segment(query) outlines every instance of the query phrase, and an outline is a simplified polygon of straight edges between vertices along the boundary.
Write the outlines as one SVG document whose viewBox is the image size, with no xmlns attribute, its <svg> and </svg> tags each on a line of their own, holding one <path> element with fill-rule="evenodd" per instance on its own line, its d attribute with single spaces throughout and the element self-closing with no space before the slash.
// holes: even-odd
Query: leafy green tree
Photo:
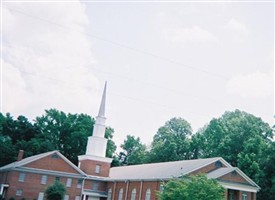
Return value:
<svg viewBox="0 0 275 200">
<path fill-rule="evenodd" d="M 39 129 L 36 127 L 30 122 L 29 122 L 27 118 L 21 115 L 16 119 L 14 120 L 12 116 L 8 113 L 7 113 L 5 117 L 4 115 L 0 113 L 0 165 L 4 165 L 9 163 L 15 161 L 17 157 L 17 153 L 19 149 L 25 149 L 25 156 L 29 156 L 33 154 L 29 147 L 28 142 L 39 134 Z M 22 147 L 24 146 L 28 147 L 26 148 Z"/>
<path fill-rule="evenodd" d="M 146 156 L 146 145 L 142 144 L 139 137 L 135 138 L 134 136 L 128 135 L 127 136 L 125 141 L 124 139 L 124 143 L 120 146 L 123 150 L 123 151 L 119 153 L 119 159 L 121 163 L 121 165 L 128 165 L 141 164 L 145 162 Z"/>
<path fill-rule="evenodd" d="M 157 132 L 153 139 L 151 150 L 149 156 L 150 162 L 161 162 L 181 160 L 186 159 L 190 159 L 192 152 L 190 151 L 190 147 L 192 130 L 191 126 L 188 122 L 181 118 L 173 118 L 166 122 L 164 126 L 160 127 Z"/>
<path fill-rule="evenodd" d="M 262 169 L 262 173 L 260 178 L 259 185 L 261 186 L 261 190 L 260 191 L 257 195 L 258 199 L 265 200 L 267 200 L 274 199 L 275 195 L 275 149 L 275 143 L 274 141 L 270 143 L 270 144 L 265 150 L 265 158 L 262 159 L 261 162 L 260 168 Z"/>
<path fill-rule="evenodd" d="M 43 146 L 49 148 L 46 150 L 58 150 L 65 156 L 74 163 L 77 164 L 78 160 L 76 156 L 85 154 L 87 142 L 88 137 L 92 135 L 94 123 L 95 123 L 94 119 L 88 115 L 84 114 L 67 114 L 61 111 L 54 109 L 49 109 L 51 110 L 46 110 L 46 114 L 41 117 L 37 117 L 36 120 L 35 125 L 40 128 L 41 132 L 41 137 L 40 137 L 43 141 Z M 111 140 L 113 136 L 113 129 L 107 128 L 104 136 L 108 138 L 107 150 L 106 155 L 111 158 L 116 148 L 116 147 L 113 141 Z M 37 142 L 38 140 L 31 142 Z"/>
<path fill-rule="evenodd" d="M 201 134 L 202 139 L 200 144 L 201 148 L 203 157 L 212 157 L 221 156 L 229 162 L 234 166 L 237 166 L 238 162 L 238 157 L 240 153 L 244 151 L 246 146 L 245 144 L 253 142 L 254 141 L 250 140 L 256 137 L 265 143 L 269 141 L 273 137 L 272 130 L 269 125 L 261 120 L 261 119 L 242 111 L 237 110 L 233 112 L 225 112 L 220 118 L 216 119 L 212 119 L 208 125 L 197 134 Z M 261 142 L 254 146 L 253 152 L 259 151 L 257 149 L 261 143 Z M 250 151 L 252 150 L 250 147 Z"/>
<path fill-rule="evenodd" d="M 216 180 L 212 179 L 207 179 L 206 176 L 202 175 L 196 175 L 198 176 L 183 177 L 178 179 L 174 179 L 167 182 L 164 186 L 163 192 L 159 193 L 160 200 L 215 200 L 223 200 L 224 198 L 224 189 Z"/>
<path fill-rule="evenodd" d="M 199 131 L 194 137 L 195 137 L 201 141 L 196 145 L 201 157 L 222 157 L 234 166 L 238 167 L 263 188 L 265 184 L 265 189 L 260 191 L 259 195 L 264 199 L 268 199 L 269 192 L 262 192 L 265 190 L 270 192 L 272 183 L 266 184 L 265 183 L 264 177 L 270 180 L 271 177 L 265 176 L 266 164 L 267 166 L 266 159 L 269 158 L 271 159 L 270 154 L 274 154 L 269 150 L 273 135 L 272 130 L 269 125 L 253 115 L 236 109 L 234 112 L 225 112 L 220 118 L 211 120 L 209 124 Z"/>
<path fill-rule="evenodd" d="M 66 188 L 61 182 L 57 181 L 56 180 L 53 184 L 48 186 L 45 191 L 46 197 L 47 200 L 63 200 L 64 198 L 64 196 L 66 192 Z"/>
</svg>

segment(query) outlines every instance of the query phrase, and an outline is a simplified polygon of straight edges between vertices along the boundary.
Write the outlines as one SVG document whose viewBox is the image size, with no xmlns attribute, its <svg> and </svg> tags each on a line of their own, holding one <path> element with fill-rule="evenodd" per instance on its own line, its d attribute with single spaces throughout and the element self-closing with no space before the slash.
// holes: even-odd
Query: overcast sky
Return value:
<svg viewBox="0 0 275 200">
<path fill-rule="evenodd" d="M 205 125 L 214 117 L 219 117 L 226 111 L 242 110 L 261 118 L 271 125 L 273 121 L 274 105 L 273 69 L 274 65 L 274 2 L 218 2 L 214 3 L 206 2 L 179 2 L 22 2 L 2 1 L 1 21 L 2 25 L 1 92 L 1 108 L 3 113 L 10 112 L 15 119 L 18 115 L 25 115 L 31 122 L 37 116 L 44 114 L 44 110 L 52 108 L 72 113 L 87 113 L 95 118 L 97 114 L 105 80 L 108 81 L 106 109 L 107 125 L 115 129 L 114 138 L 118 146 L 128 134 L 140 137 L 142 142 L 149 144 L 160 126 L 173 117 L 182 117 L 190 123 L 194 132 Z"/>
</svg>

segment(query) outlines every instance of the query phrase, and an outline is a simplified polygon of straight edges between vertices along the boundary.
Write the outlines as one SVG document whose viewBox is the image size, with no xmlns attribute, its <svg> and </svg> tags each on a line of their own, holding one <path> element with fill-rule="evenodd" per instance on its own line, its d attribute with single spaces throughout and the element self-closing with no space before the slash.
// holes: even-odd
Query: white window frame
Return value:
<svg viewBox="0 0 275 200">
<path fill-rule="evenodd" d="M 108 193 L 107 200 L 111 200 L 112 194 L 112 188 L 109 188 Z"/>
<path fill-rule="evenodd" d="M 99 174 L 101 171 L 101 165 L 96 165 L 95 172 L 95 173 Z"/>
<path fill-rule="evenodd" d="M 64 200 L 69 200 L 69 195 L 67 194 L 65 195 L 64 196 Z"/>
<path fill-rule="evenodd" d="M 21 189 L 17 189 L 16 192 L 16 196 L 22 196 L 23 192 L 23 190 Z"/>
<path fill-rule="evenodd" d="M 99 187 L 99 182 L 95 181 L 93 181 L 92 184 L 92 190 L 97 191 Z"/>
<path fill-rule="evenodd" d="M 83 180 L 82 179 L 78 179 L 77 186 L 77 188 L 82 188 L 82 184 Z"/>
<path fill-rule="evenodd" d="M 38 199 L 36 200 L 43 200 L 44 198 L 44 192 L 39 192 L 38 197 Z"/>
<path fill-rule="evenodd" d="M 123 196 L 123 188 L 120 188 L 118 198 L 118 200 L 122 200 Z"/>
<path fill-rule="evenodd" d="M 80 200 L 80 196 L 75 196 L 75 200 Z"/>
<path fill-rule="evenodd" d="M 242 192 L 242 200 L 247 200 L 247 192 Z"/>
<path fill-rule="evenodd" d="M 72 185 L 72 178 L 67 178 L 66 185 L 66 187 L 71 187 Z"/>
<path fill-rule="evenodd" d="M 131 200 L 136 200 L 136 188 L 133 188 L 131 192 Z"/>
<path fill-rule="evenodd" d="M 25 182 L 26 174 L 27 173 L 21 172 L 20 171 L 18 181 L 21 182 Z"/>
<path fill-rule="evenodd" d="M 149 187 L 146 191 L 146 193 L 145 200 L 150 200 L 151 196 L 151 189 Z"/>
<path fill-rule="evenodd" d="M 42 175 L 41 178 L 41 184 L 47 184 L 47 182 L 48 176 L 46 175 Z"/>
</svg>

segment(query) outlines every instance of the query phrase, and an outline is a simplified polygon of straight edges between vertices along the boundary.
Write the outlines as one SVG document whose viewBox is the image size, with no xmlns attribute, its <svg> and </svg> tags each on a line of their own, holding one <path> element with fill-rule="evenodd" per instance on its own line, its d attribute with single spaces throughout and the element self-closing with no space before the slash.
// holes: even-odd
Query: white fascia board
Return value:
<svg viewBox="0 0 275 200">
<path fill-rule="evenodd" d="M 12 169 L 15 171 L 25 172 L 39 174 L 52 175 L 56 175 L 64 177 L 66 177 L 82 178 L 87 177 L 85 175 L 81 174 L 77 174 L 64 172 L 58 171 L 48 170 L 32 168 L 23 167 L 19 167 L 19 168 Z"/>
<path fill-rule="evenodd" d="M 229 189 L 242 191 L 251 192 L 257 193 L 259 190 L 260 189 L 256 187 L 243 185 L 239 184 L 229 183 L 218 181 L 218 183 L 224 187 L 224 188 Z"/>
<path fill-rule="evenodd" d="M 112 158 L 102 157 L 91 155 L 80 155 L 82 156 L 78 156 L 79 161 L 86 160 L 91 160 L 103 162 L 107 163 L 111 163 L 113 159 Z"/>
</svg>

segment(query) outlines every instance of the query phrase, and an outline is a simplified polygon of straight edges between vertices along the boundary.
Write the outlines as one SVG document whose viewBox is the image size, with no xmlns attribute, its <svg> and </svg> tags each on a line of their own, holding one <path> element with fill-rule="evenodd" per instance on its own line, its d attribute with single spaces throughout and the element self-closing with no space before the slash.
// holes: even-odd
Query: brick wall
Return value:
<svg viewBox="0 0 275 200">
<path fill-rule="evenodd" d="M 244 183 L 248 183 L 244 178 L 237 173 L 234 172 L 232 173 L 233 172 L 229 173 L 219 178 L 218 180 L 230 181 L 233 182 Z"/>
<path fill-rule="evenodd" d="M 24 167 L 28 167 L 33 168 L 50 170 L 57 171 L 72 173 L 76 173 L 79 174 L 79 172 L 77 171 L 71 166 L 61 158 L 55 158 L 51 156 L 53 155 L 48 155 L 50 156 L 47 156 L 38 160 L 37 160 L 25 165 Z"/>
<path fill-rule="evenodd" d="M 51 175 L 47 175 L 47 183 L 45 184 L 41 184 L 41 179 L 44 174 L 26 173 L 24 182 L 19 182 L 19 176 L 20 172 L 14 171 L 9 173 L 9 179 L 7 183 L 9 186 L 7 194 L 5 199 L 8 199 L 12 197 L 16 199 L 16 200 L 20 200 L 24 198 L 28 200 L 33 200 L 38 198 L 39 191 L 40 192 L 44 192 L 47 187 L 48 186 L 52 184 L 53 184 L 56 179 L 56 176 Z M 74 200 L 76 196 L 80 196 L 81 192 L 81 188 L 77 188 L 78 179 L 77 178 L 73 178 L 71 187 L 66 187 L 67 191 L 66 193 L 70 196 L 69 200 Z M 67 177 L 60 177 L 60 182 L 62 183 L 66 186 Z M 22 190 L 22 195 L 18 196 L 16 194 L 17 189 L 18 190 Z"/>
<path fill-rule="evenodd" d="M 102 161 L 88 160 L 82 160 L 80 163 L 80 169 L 86 173 L 90 175 L 106 177 L 110 176 L 109 175 L 110 167 L 110 163 L 100 162 Z M 99 165 L 101 169 L 100 168 L 100 173 L 96 173 L 96 165 Z"/>
<path fill-rule="evenodd" d="M 135 188 L 136 190 L 136 200 L 140 200 L 138 199 L 144 200 L 146 195 L 146 192 L 148 188 L 151 190 L 151 200 L 157 200 L 157 191 L 159 191 L 160 185 L 163 183 L 159 181 L 142 181 L 142 184 L 141 181 L 123 181 L 121 182 L 109 182 L 107 186 L 107 192 L 111 187 L 112 191 L 112 198 L 113 200 L 117 200 L 118 198 L 120 189 L 123 188 L 123 200 L 126 198 L 127 200 L 131 199 L 131 194 L 133 189 Z"/>
</svg>

